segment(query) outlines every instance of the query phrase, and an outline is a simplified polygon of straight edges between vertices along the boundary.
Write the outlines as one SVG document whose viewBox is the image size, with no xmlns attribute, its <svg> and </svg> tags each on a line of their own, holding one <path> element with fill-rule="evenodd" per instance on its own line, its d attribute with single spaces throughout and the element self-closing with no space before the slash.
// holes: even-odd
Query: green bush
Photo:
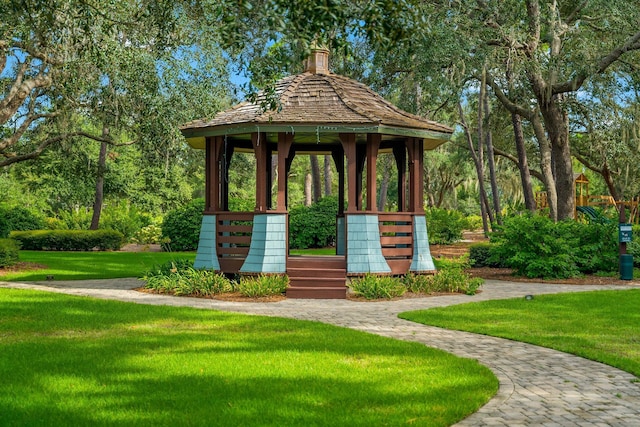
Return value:
<svg viewBox="0 0 640 427">
<path fill-rule="evenodd" d="M 22 249 L 29 250 L 47 250 L 70 251 L 89 251 L 95 248 L 102 250 L 119 250 L 124 242 L 122 233 L 112 230 L 33 230 L 31 231 L 15 231 L 11 232 L 10 237 L 20 242 Z"/>
<path fill-rule="evenodd" d="M 290 212 L 289 232 L 290 238 L 289 244 L 292 249 L 321 248 L 327 247 L 333 244 L 336 236 L 336 220 L 338 209 L 338 200 L 337 196 L 325 196 L 317 202 L 308 207 L 302 206 L 294 207 Z"/>
<path fill-rule="evenodd" d="M 154 224 L 150 224 L 142 228 L 135 233 L 132 240 L 135 243 L 143 245 L 157 244 L 161 242 L 162 234 L 162 230 L 160 226 Z"/>
<path fill-rule="evenodd" d="M 174 262 L 168 263 L 168 266 L 174 266 L 165 273 L 165 267 L 148 272 L 142 279 L 146 281 L 145 288 L 153 290 L 159 293 L 167 293 L 177 295 L 203 296 L 204 297 L 230 292 L 233 290 L 232 282 L 223 274 L 208 270 L 201 270 L 190 267 L 185 267 L 183 262 Z"/>
<path fill-rule="evenodd" d="M 259 297 L 279 295 L 283 294 L 285 292 L 289 282 L 288 276 L 284 275 L 268 275 L 263 274 L 256 276 L 242 276 L 235 286 L 235 290 L 244 296 L 254 298 Z"/>
<path fill-rule="evenodd" d="M 361 277 L 351 278 L 349 286 L 356 296 L 361 296 L 367 299 L 389 299 L 401 296 L 405 293 L 407 289 L 398 278 L 387 276 L 377 276 L 372 274 L 368 274 Z"/>
<path fill-rule="evenodd" d="M 431 244 L 450 244 L 462 239 L 462 232 L 469 225 L 466 219 L 461 212 L 453 210 L 448 210 L 437 208 L 430 208 L 425 211 L 426 220 L 428 229 L 429 240 Z"/>
<path fill-rule="evenodd" d="M 483 226 L 482 217 L 478 215 L 469 215 L 464 218 L 465 223 L 464 228 L 466 230 L 474 231 L 477 230 L 482 229 Z"/>
<path fill-rule="evenodd" d="M 43 218 L 27 209 L 19 206 L 13 207 L 11 208 L 0 206 L 0 238 L 6 238 L 11 231 L 34 230 L 44 228 L 45 224 Z"/>
<path fill-rule="evenodd" d="M 640 225 L 633 225 L 632 230 L 632 241 L 628 243 L 626 247 L 627 249 L 627 253 L 633 256 L 633 262 L 635 267 L 640 267 Z"/>
<path fill-rule="evenodd" d="M 162 224 L 162 237 L 169 240 L 171 250 L 178 251 L 187 251 L 196 250 L 198 245 L 200 228 L 205 204 L 204 199 L 195 199 L 186 205 L 177 209 L 168 212 L 166 215 Z"/>
<path fill-rule="evenodd" d="M 407 289 L 414 293 L 432 294 L 433 293 L 463 293 L 469 295 L 474 295 L 485 281 L 480 278 L 473 278 L 463 270 L 468 266 L 466 259 L 460 259 L 458 260 L 448 260 L 442 264 L 434 275 L 418 275 L 411 273 L 407 274 L 401 281 Z"/>
<path fill-rule="evenodd" d="M 125 241 L 130 241 L 138 231 L 147 226 L 151 223 L 151 219 L 149 215 L 140 211 L 136 207 L 132 206 L 125 202 L 114 205 L 107 205 L 101 215 L 99 229 L 109 229 L 118 231 L 123 234 Z"/>
<path fill-rule="evenodd" d="M 16 241 L 11 239 L 0 239 L 0 268 L 7 267 L 14 265 L 19 261 L 19 247 Z"/>
<path fill-rule="evenodd" d="M 475 243 L 469 246 L 469 263 L 471 267 L 502 267 L 501 261 L 491 258 L 492 253 L 492 249 L 494 245 L 488 242 L 481 242 L 479 243 Z"/>
<path fill-rule="evenodd" d="M 585 224 L 569 220 L 554 223 L 549 217 L 526 214 L 526 215 L 507 218 L 501 231 L 492 235 L 492 241 L 496 243 L 491 252 L 490 262 L 500 262 L 508 267 L 514 268 L 517 274 L 528 277 L 555 278 L 567 278 L 602 271 L 615 271 L 617 267 L 617 246 L 616 225 L 612 223 L 591 223 Z"/>
</svg>

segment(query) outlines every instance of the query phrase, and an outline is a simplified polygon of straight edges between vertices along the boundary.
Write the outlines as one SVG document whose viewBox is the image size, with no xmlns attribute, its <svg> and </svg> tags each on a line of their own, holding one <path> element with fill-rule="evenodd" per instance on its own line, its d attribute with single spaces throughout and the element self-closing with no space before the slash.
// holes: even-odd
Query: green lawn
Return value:
<svg viewBox="0 0 640 427">
<path fill-rule="evenodd" d="M 311 256 L 318 255 L 336 255 L 336 247 L 330 247 L 328 248 L 321 248 L 299 249 L 290 249 L 290 255 L 307 255 Z"/>
<path fill-rule="evenodd" d="M 32 270 L 0 276 L 0 280 L 11 281 L 37 281 L 46 280 L 47 276 L 52 275 L 57 280 L 103 279 L 127 277 L 138 277 L 155 265 L 177 258 L 184 258 L 195 259 L 195 253 L 165 252 L 59 252 L 37 251 L 20 251 L 20 261 L 46 265 L 47 269 Z"/>
<path fill-rule="evenodd" d="M 497 391 L 497 380 L 488 369 L 469 359 L 461 359 L 420 344 L 399 341 L 318 323 L 173 307 L 140 305 L 42 292 L 0 288 L 0 424 L 21 426 L 78 425 L 172 425 L 270 426 L 315 425 L 350 426 L 399 425 L 444 426 L 452 424 L 478 409 Z"/>
<path fill-rule="evenodd" d="M 495 336 L 536 344 L 602 362 L 640 376 L 640 288 L 622 291 L 603 291 L 535 296 L 534 300 L 516 299 L 491 301 L 418 311 L 401 313 L 401 318 L 425 324 Z"/>
</svg>

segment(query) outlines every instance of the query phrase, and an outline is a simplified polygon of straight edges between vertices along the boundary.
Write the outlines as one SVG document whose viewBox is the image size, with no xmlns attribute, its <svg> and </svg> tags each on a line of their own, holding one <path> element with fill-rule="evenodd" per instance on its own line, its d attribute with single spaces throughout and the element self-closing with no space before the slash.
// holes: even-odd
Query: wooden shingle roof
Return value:
<svg viewBox="0 0 640 427">
<path fill-rule="evenodd" d="M 259 94 L 255 102 L 243 102 L 225 111 L 218 113 L 213 119 L 192 121 L 182 126 L 181 130 L 185 137 L 204 139 L 205 136 L 246 134 L 257 129 L 261 131 L 304 133 L 318 132 L 363 133 L 375 133 L 418 137 L 431 141 L 431 149 L 449 139 L 453 129 L 445 125 L 405 112 L 392 104 L 363 84 L 349 78 L 328 72 L 307 72 L 278 80 L 275 87 L 278 108 L 274 110 L 264 111 L 260 103 L 265 100 L 264 94 Z M 201 144 L 191 144 L 195 147 Z"/>
</svg>

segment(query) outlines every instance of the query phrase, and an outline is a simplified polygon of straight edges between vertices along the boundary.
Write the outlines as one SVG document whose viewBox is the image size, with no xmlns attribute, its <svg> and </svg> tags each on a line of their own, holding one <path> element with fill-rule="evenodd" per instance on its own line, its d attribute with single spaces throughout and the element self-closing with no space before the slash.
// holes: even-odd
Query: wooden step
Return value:
<svg viewBox="0 0 640 427">
<path fill-rule="evenodd" d="M 344 256 L 289 256 L 287 262 L 288 269 L 303 268 L 326 269 L 346 269 L 346 261 Z"/>
<path fill-rule="evenodd" d="M 315 287 L 311 288 L 307 287 L 296 287 L 288 286 L 286 293 L 287 298 L 300 299 L 346 299 L 346 286 L 340 288 L 332 287 Z"/>
<path fill-rule="evenodd" d="M 346 285 L 346 281 L 345 277 L 337 278 L 325 278 L 303 277 L 294 277 L 296 278 L 289 277 L 289 285 L 296 287 L 306 287 L 304 288 L 313 287 L 343 287 Z"/>
<path fill-rule="evenodd" d="M 287 275 L 291 278 L 320 278 L 318 279 L 327 278 L 345 278 L 346 269 L 318 269 L 313 267 L 297 268 L 293 268 L 289 267 L 287 270 Z"/>
<path fill-rule="evenodd" d="M 287 265 L 287 274 L 289 277 L 289 286 L 286 293 L 288 298 L 333 299 L 342 299 L 346 298 L 346 262 L 344 256 L 294 256 L 288 258 Z"/>
</svg>

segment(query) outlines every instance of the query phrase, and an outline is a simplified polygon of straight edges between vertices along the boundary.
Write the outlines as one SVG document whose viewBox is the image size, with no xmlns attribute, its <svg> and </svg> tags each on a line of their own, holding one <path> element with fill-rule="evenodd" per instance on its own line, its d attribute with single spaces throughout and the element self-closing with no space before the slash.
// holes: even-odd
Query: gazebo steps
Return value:
<svg viewBox="0 0 640 427">
<path fill-rule="evenodd" d="M 346 262 L 344 257 L 336 256 L 302 256 L 298 257 L 289 257 L 288 264 L 287 273 L 289 277 L 289 286 L 286 293 L 288 298 L 333 299 L 342 299 L 346 298 Z"/>
</svg>

